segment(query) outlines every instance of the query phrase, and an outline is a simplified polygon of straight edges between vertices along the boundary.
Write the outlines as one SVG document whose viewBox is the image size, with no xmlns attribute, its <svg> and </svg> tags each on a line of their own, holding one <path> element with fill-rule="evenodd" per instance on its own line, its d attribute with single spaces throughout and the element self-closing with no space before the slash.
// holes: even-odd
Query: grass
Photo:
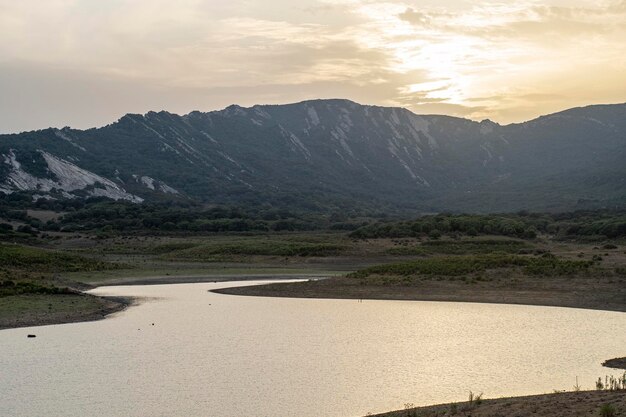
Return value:
<svg viewBox="0 0 626 417">
<path fill-rule="evenodd" d="M 153 246 L 149 249 L 149 253 L 153 254 L 160 255 L 176 251 L 179 251 L 193 248 L 199 246 L 199 244 L 194 242 L 169 242 L 171 243 L 166 243 Z"/>
<path fill-rule="evenodd" d="M 515 254 L 525 250 L 529 250 L 534 247 L 528 242 L 516 240 L 506 240 L 487 239 L 483 240 L 471 240 L 451 241 L 447 240 L 437 241 L 427 241 L 417 245 L 409 245 L 391 248 L 386 253 L 393 255 L 427 255 L 442 254 L 453 255 L 476 254 L 486 254 L 499 252 Z"/>
<path fill-rule="evenodd" d="M 483 393 L 478 394 L 474 394 L 471 390 L 469 393 L 468 403 L 470 407 L 477 406 L 481 404 L 483 399 Z"/>
<path fill-rule="evenodd" d="M 480 272 L 490 269 L 509 268 L 518 268 L 527 275 L 543 275 L 554 276 L 578 274 L 589 270 L 593 263 L 589 261 L 575 261 L 561 259 L 551 255 L 536 257 L 501 254 L 492 254 L 490 255 L 452 256 L 436 257 L 405 262 L 381 265 L 367 268 L 347 275 L 352 278 L 364 278 L 374 275 L 408 276 L 417 275 L 459 276 Z"/>
<path fill-rule="evenodd" d="M 51 313 L 64 313 L 71 314 L 81 310 L 86 313 L 99 311 L 102 307 L 102 303 L 95 297 L 76 294 L 58 294 L 54 295 L 46 294 L 32 294 L 30 295 L 16 295 L 5 297 L 0 297 L 0 328 L 2 321 L 7 320 L 15 319 L 25 315 L 33 315 L 44 316 Z"/>
<path fill-rule="evenodd" d="M 617 412 L 615 407 L 611 404 L 605 404 L 603 405 L 602 405 L 599 411 L 600 417 L 615 417 L 617 416 Z"/>
<path fill-rule="evenodd" d="M 294 267 L 294 268 L 257 265 L 225 266 L 219 265 L 193 268 L 187 267 L 178 267 L 175 265 L 168 267 L 162 265 L 149 266 L 126 270 L 115 270 L 71 273 L 64 275 L 69 279 L 79 282 L 97 285 L 113 281 L 118 282 L 126 280 L 131 281 L 136 279 L 165 276 L 173 277 L 182 276 L 196 276 L 200 277 L 223 276 L 231 275 L 235 276 L 242 275 L 276 275 L 299 274 L 312 274 L 319 273 L 320 269 Z M 336 275 L 341 274 L 341 271 L 330 271 L 322 270 L 326 273 Z"/>
<path fill-rule="evenodd" d="M 6 280 L 0 282 L 0 297 L 24 294 L 68 294 L 72 292 L 66 288 L 39 284 L 34 282 Z"/>
<path fill-rule="evenodd" d="M 596 390 L 606 390 L 613 391 L 626 390 L 626 371 L 620 377 L 616 377 L 607 375 L 603 381 L 600 376 L 596 382 Z"/>
<path fill-rule="evenodd" d="M 0 329 L 24 326 L 59 323 L 90 318 L 98 318 L 107 313 L 118 309 L 124 305 L 117 302 L 109 301 L 96 297 L 76 293 L 68 288 L 69 283 L 59 273 L 66 273 L 74 271 L 96 271 L 117 269 L 123 266 L 70 253 L 14 244 L 0 244 Z"/>
<path fill-rule="evenodd" d="M 353 246 L 351 241 L 341 234 L 314 234 L 301 233 L 297 234 L 286 234 L 238 236 L 222 235 L 194 237 L 188 238 L 178 236 L 170 237 L 158 237 L 152 236 L 131 239 L 119 238 L 98 241 L 96 245 L 87 244 L 78 250 L 98 256 L 121 255 L 133 255 L 151 257 L 156 260 L 165 261 L 175 261 L 214 262 L 224 260 L 233 261 L 239 261 L 241 257 L 254 256 L 295 257 L 324 257 L 344 254 Z"/>
<path fill-rule="evenodd" d="M 270 240 L 266 241 L 253 240 L 231 243 L 203 244 L 184 249 L 172 251 L 162 256 L 162 259 L 173 261 L 182 260 L 205 262 L 218 261 L 230 256 L 241 255 L 278 256 L 289 257 L 293 256 L 308 257 L 321 257 L 337 255 L 346 250 L 343 245 L 328 243 L 316 243 L 300 242 L 278 241 Z"/>
<path fill-rule="evenodd" d="M 93 259 L 70 253 L 12 244 L 0 244 L 0 299 L 19 295 L 32 294 L 46 295 L 51 296 L 72 294 L 67 287 L 67 283 L 61 285 L 55 277 L 56 273 L 80 272 L 110 270 L 122 267 L 122 265 Z"/>
<path fill-rule="evenodd" d="M 120 267 L 119 265 L 89 258 L 78 255 L 56 251 L 27 246 L 8 244 L 0 244 L 0 265 L 6 269 L 16 269 L 26 271 L 49 272 L 90 271 L 108 269 L 115 269 Z"/>
<path fill-rule="evenodd" d="M 107 242 L 97 249 L 100 253 L 105 254 L 132 255 L 162 255 L 174 251 L 192 248 L 201 244 L 198 240 L 175 241 L 164 243 L 144 242 L 135 240 L 133 241 L 121 241 Z M 85 250 L 90 253 L 93 249 L 89 249 Z"/>
</svg>

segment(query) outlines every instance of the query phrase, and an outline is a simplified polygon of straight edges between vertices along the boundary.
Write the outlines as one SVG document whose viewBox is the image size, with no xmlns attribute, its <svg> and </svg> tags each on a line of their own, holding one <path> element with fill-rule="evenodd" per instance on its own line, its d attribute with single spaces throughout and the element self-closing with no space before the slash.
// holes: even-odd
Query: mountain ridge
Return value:
<svg viewBox="0 0 626 417">
<path fill-rule="evenodd" d="M 0 136 L 0 193 L 28 191 L 47 198 L 73 198 L 99 195 L 134 200 L 161 198 L 189 198 L 210 203 L 294 205 L 313 210 L 354 205 L 431 210 L 464 210 L 483 211 L 576 208 L 582 200 L 601 206 L 622 204 L 625 196 L 623 157 L 626 153 L 626 103 L 577 107 L 524 122 L 504 125 L 487 120 L 479 121 L 443 115 L 418 115 L 405 108 L 362 105 L 346 99 L 320 99 L 282 105 L 229 106 L 224 109 L 207 112 L 192 111 L 183 116 L 164 111 L 125 115 L 109 125 L 85 130 L 52 128 Z M 87 171 L 91 176 L 80 184 L 69 181 L 76 169 Z M 56 158 L 66 168 L 62 174 L 51 169 L 50 158 Z M 488 196 L 481 204 L 476 195 Z M 18 182 L 29 174 L 29 182 Z M 581 177 L 572 183 L 572 175 Z"/>
<path fill-rule="evenodd" d="M 232 104 L 220 109 L 204 111 L 198 110 L 192 110 L 187 113 L 181 114 L 164 110 L 149 110 L 145 113 L 127 113 L 122 116 L 115 122 L 103 126 L 86 128 L 81 130 L 86 131 L 106 127 L 117 122 L 126 116 L 140 116 L 144 117 L 150 114 L 163 114 L 171 116 L 186 117 L 195 113 L 204 115 L 223 112 L 231 108 L 235 109 L 250 110 L 259 107 L 279 107 L 303 105 L 321 102 L 344 102 L 364 107 L 387 109 L 402 109 L 416 116 L 437 118 L 436 117 L 467 121 L 474 123 L 489 123 L 504 127 L 514 126 L 536 121 L 540 119 L 574 111 L 591 109 L 596 108 L 606 108 L 618 106 L 626 107 L 626 102 L 591 104 L 567 108 L 519 122 L 514 122 L 503 124 L 488 118 L 480 120 L 476 120 L 464 117 L 433 113 L 416 113 L 407 108 L 399 106 L 385 106 L 369 104 L 363 104 L 350 99 L 336 98 L 331 98 L 327 99 L 310 99 L 281 104 L 256 104 L 249 106 L 243 106 L 236 104 Z M 59 129 L 52 127 L 34 130 L 25 132 L 0 134 L 0 136 L 17 134 L 50 129 Z M 68 126 L 63 127 L 73 129 Z"/>
</svg>

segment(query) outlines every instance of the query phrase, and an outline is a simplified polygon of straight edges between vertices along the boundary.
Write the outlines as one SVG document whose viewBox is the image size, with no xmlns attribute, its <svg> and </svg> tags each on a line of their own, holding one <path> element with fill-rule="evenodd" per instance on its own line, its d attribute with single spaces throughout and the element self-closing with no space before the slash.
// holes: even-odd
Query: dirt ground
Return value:
<svg viewBox="0 0 626 417">
<path fill-rule="evenodd" d="M 520 277 L 512 279 L 503 275 L 501 278 L 483 282 L 469 282 L 461 280 L 422 280 L 409 284 L 379 285 L 368 283 L 362 284 L 359 279 L 338 277 L 322 280 L 297 283 L 283 283 L 222 289 L 214 291 L 223 294 L 259 296 L 306 298 L 390 299 L 407 300 L 472 302 L 553 306 L 594 309 L 626 312 L 626 286 L 624 281 L 609 277 L 597 277 L 592 279 L 585 277 Z"/>
<path fill-rule="evenodd" d="M 484 400 L 478 404 L 462 403 L 439 405 L 402 410 L 375 415 L 378 417 L 445 417 L 449 416 L 470 417 L 601 417 L 600 411 L 603 406 L 614 409 L 614 417 L 626 416 L 626 391 L 581 391 L 577 392 L 558 393 L 542 395 Z"/>
<path fill-rule="evenodd" d="M 113 313 L 124 309 L 134 301 L 129 299 L 97 297 L 84 294 L 69 294 L 59 295 L 33 294 L 31 295 L 19 295 L 0 298 L 0 329 L 36 326 L 76 322 L 100 320 Z"/>
</svg>

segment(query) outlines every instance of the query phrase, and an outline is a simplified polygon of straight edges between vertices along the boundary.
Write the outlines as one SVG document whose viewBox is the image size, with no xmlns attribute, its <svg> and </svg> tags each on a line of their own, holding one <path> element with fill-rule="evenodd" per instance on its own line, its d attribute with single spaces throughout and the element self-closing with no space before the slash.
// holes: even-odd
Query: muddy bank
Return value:
<svg viewBox="0 0 626 417">
<path fill-rule="evenodd" d="M 62 295 L 23 295 L 7 297 L 0 299 L 0 330 L 5 329 L 70 323 L 79 322 L 101 320 L 114 313 L 122 311 L 136 302 L 134 299 L 121 297 L 99 297 L 87 294 L 64 294 Z"/>
<path fill-rule="evenodd" d="M 335 277 L 329 279 L 292 283 L 279 283 L 264 285 L 219 289 L 214 291 L 222 294 L 277 297 L 399 300 L 472 302 L 485 303 L 534 305 L 579 308 L 626 312 L 626 287 L 610 280 L 579 278 L 529 277 L 522 280 L 508 280 L 504 279 L 500 282 L 487 282 L 467 283 L 463 281 L 441 280 L 424 280 L 411 285 L 380 285 L 369 283 L 363 283 L 356 279 L 344 277 Z"/>
<path fill-rule="evenodd" d="M 622 369 L 626 370 L 626 357 L 622 357 L 624 358 L 616 358 L 605 361 L 602 365 L 609 368 L 618 369 Z"/>
<path fill-rule="evenodd" d="M 483 400 L 478 403 L 469 403 L 469 402 L 439 405 L 407 409 L 375 415 L 375 417 L 439 417 L 443 416 L 478 417 L 510 416 L 557 417 L 588 416 L 600 416 L 601 407 L 612 407 L 615 411 L 615 416 L 623 416 L 626 411 L 626 396 L 624 391 L 580 391 L 562 393 Z"/>
<path fill-rule="evenodd" d="M 159 275 L 143 277 L 124 277 L 92 283 L 97 286 L 142 285 L 174 284 L 191 283 L 201 283 L 206 282 L 211 283 L 218 282 L 241 281 L 264 280 L 286 280 L 309 279 L 317 280 L 329 277 L 331 275 L 325 273 L 313 274 L 287 274 L 263 273 L 261 274 L 222 274 L 200 275 Z"/>
</svg>

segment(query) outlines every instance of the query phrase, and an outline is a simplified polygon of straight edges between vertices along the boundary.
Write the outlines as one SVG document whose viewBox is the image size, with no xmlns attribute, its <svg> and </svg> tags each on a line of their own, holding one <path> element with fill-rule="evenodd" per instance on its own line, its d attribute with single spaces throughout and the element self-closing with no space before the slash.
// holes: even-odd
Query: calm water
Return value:
<svg viewBox="0 0 626 417">
<path fill-rule="evenodd" d="M 206 290 L 247 283 L 234 283 L 112 287 L 97 289 L 98 294 L 150 297 L 148 301 L 103 321 L 0 331 L 0 416 L 123 416 L 168 417 L 209 416 L 213 417 L 256 416 L 355 416 L 401 408 L 406 403 L 427 404 L 467 399 L 468 391 L 484 392 L 486 397 L 550 392 L 556 389 L 572 389 L 577 375 L 582 386 L 591 389 L 596 378 L 611 372 L 599 366 L 603 359 L 626 355 L 626 314 L 572 309 L 457 303 L 256 298 L 212 294 Z M 26 339 L 27 333 L 37 333 L 37 339 Z"/>
</svg>

